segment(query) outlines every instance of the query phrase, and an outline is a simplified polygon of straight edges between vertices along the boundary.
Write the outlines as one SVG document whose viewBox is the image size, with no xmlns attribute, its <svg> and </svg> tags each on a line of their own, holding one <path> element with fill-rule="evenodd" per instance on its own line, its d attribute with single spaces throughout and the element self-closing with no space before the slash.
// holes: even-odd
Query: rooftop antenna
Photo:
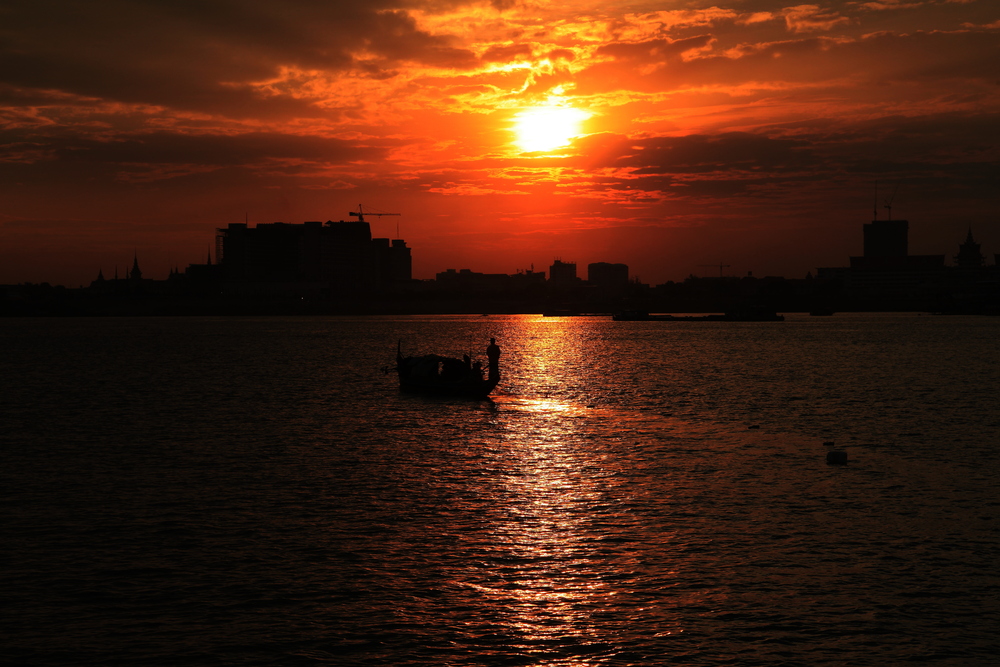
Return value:
<svg viewBox="0 0 1000 667">
<path fill-rule="evenodd" d="M 705 267 L 713 267 L 718 266 L 719 270 L 719 277 L 722 278 L 723 276 L 723 268 L 727 268 L 732 265 L 726 265 L 722 263 L 717 264 L 719 265 L 709 264 L 705 264 L 699 265 Z"/>
<path fill-rule="evenodd" d="M 878 202 L 878 182 L 876 178 L 875 185 L 875 197 L 873 205 L 873 221 L 877 220 L 878 214 L 878 208 L 877 210 Z"/>
<path fill-rule="evenodd" d="M 892 201 L 893 201 L 899 186 L 899 182 L 898 181 L 894 189 L 891 197 L 886 200 L 885 206 L 888 210 L 888 220 L 891 221 L 892 219 L 891 215 L 892 207 Z"/>
</svg>

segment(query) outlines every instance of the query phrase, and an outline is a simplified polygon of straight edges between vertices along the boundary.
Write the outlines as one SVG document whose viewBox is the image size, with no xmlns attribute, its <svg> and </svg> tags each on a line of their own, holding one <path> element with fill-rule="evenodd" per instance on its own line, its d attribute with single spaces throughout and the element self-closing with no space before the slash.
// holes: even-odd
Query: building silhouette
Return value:
<svg viewBox="0 0 1000 667">
<path fill-rule="evenodd" d="M 165 281 L 158 281 L 148 278 L 143 278 L 143 273 L 139 265 L 137 253 L 134 253 L 131 269 L 126 269 L 124 278 L 120 278 L 117 265 L 116 265 L 113 279 L 105 279 L 103 269 L 99 269 L 97 277 L 90 285 L 91 292 L 95 294 L 108 295 L 124 295 L 141 296 L 156 293 L 161 293 L 165 291 Z"/>
<path fill-rule="evenodd" d="M 595 287 L 599 289 L 613 291 L 621 290 L 627 288 L 629 281 L 629 268 L 626 264 L 618 263 L 596 262 L 588 265 L 588 275 L 587 280 Z"/>
<path fill-rule="evenodd" d="M 138 263 L 137 253 L 134 253 L 133 265 L 131 270 L 129 274 L 129 279 L 135 283 L 140 283 L 142 280 L 142 273 Z"/>
<path fill-rule="evenodd" d="M 955 265 L 960 268 L 965 269 L 977 269 L 985 266 L 985 258 L 981 252 L 981 245 L 974 240 L 970 227 L 965 241 L 960 245 L 958 254 L 954 256 Z"/>
<path fill-rule="evenodd" d="M 837 299 L 844 310 L 929 310 L 937 312 L 961 312 L 974 313 L 995 312 L 1000 306 L 1000 279 L 996 265 L 987 265 L 979 244 L 975 242 L 970 228 L 954 259 L 955 266 L 945 266 L 945 255 L 908 255 L 908 222 L 899 220 L 877 221 L 864 225 L 864 256 L 850 258 L 850 267 L 819 268 L 817 274 L 818 282 L 837 286 Z"/>
<path fill-rule="evenodd" d="M 402 239 L 372 238 L 369 225 L 361 220 L 347 222 L 269 223 L 253 227 L 241 222 L 217 230 L 215 262 L 210 251 L 204 264 L 192 264 L 183 272 L 173 267 L 167 280 L 145 278 L 136 253 L 131 264 L 115 265 L 113 280 L 100 270 L 89 287 L 78 291 L 42 285 L 9 286 L 0 296 L 0 313 L 119 314 L 383 313 L 544 312 L 563 314 L 616 312 L 626 309 L 654 312 L 716 312 L 749 305 L 778 311 L 925 310 L 934 312 L 1000 314 L 1000 266 L 988 263 L 970 228 L 954 259 L 954 266 L 945 266 L 945 255 L 909 255 L 907 220 L 872 221 L 863 225 L 864 253 L 850 259 L 849 266 L 820 268 L 801 281 L 770 276 L 694 278 L 651 287 L 629 280 L 627 264 L 600 262 L 588 264 L 587 282 L 577 278 L 575 263 L 555 259 L 547 280 L 544 272 L 522 271 L 509 275 L 450 269 L 438 273 L 435 280 L 412 280 L 411 250 Z"/>
<path fill-rule="evenodd" d="M 873 306 L 877 303 L 885 305 L 910 303 L 915 304 L 923 303 L 932 295 L 940 291 L 946 275 L 945 255 L 908 255 L 908 220 L 875 220 L 863 226 L 863 256 L 852 256 L 848 267 L 825 267 L 817 269 L 817 277 L 823 280 L 836 280 L 841 284 L 844 295 L 860 304 Z"/>
<path fill-rule="evenodd" d="M 400 239 L 373 239 L 368 222 L 358 221 L 322 222 L 310 221 L 302 224 L 278 222 L 251 227 L 245 223 L 234 223 L 217 230 L 217 260 L 222 269 L 223 292 L 233 295 L 271 295 L 275 296 L 308 295 L 342 298 L 355 298 L 388 289 L 394 285 L 411 279 L 412 265 L 410 248 Z"/>
<path fill-rule="evenodd" d="M 554 287 L 567 288 L 575 286 L 577 282 L 576 265 L 575 263 L 564 262 L 557 258 L 550 267 L 549 274 L 549 283 Z"/>
<path fill-rule="evenodd" d="M 863 226 L 864 243 L 863 247 L 864 259 L 872 264 L 882 259 L 908 257 L 908 220 L 875 220 Z"/>
<path fill-rule="evenodd" d="M 372 242 L 374 257 L 375 285 L 376 289 L 386 289 L 412 279 L 412 264 L 411 249 L 407 247 L 405 241 L 401 239 L 375 238 Z"/>
<path fill-rule="evenodd" d="M 545 281 L 545 272 L 520 271 L 514 274 L 488 274 L 471 271 L 470 269 L 448 269 L 436 274 L 435 282 L 438 289 L 453 292 L 462 292 L 470 294 L 495 293 L 511 293 L 544 287 Z"/>
</svg>

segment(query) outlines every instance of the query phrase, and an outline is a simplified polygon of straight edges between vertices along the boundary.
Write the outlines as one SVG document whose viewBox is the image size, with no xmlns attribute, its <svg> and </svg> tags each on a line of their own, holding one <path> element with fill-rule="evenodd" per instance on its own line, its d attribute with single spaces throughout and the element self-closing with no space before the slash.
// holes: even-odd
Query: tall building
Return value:
<svg viewBox="0 0 1000 667">
<path fill-rule="evenodd" d="M 928 294 L 932 294 L 940 288 L 945 276 L 944 255 L 908 255 L 908 222 L 903 220 L 876 221 L 863 225 L 864 253 L 861 257 L 851 256 L 849 267 L 818 268 L 818 278 L 839 281 L 847 295 L 883 307 L 890 306 L 895 309 L 902 304 L 921 304 Z"/>
<path fill-rule="evenodd" d="M 598 288 L 615 290 L 624 288 L 628 286 L 629 274 L 629 268 L 626 264 L 618 263 L 597 262 L 588 265 L 588 281 Z"/>
<path fill-rule="evenodd" d="M 405 241 L 400 239 L 377 238 L 372 240 L 374 252 L 376 287 L 383 288 L 396 283 L 410 281 L 412 274 L 412 266 L 411 249 L 406 246 Z"/>
<path fill-rule="evenodd" d="M 244 223 L 234 223 L 217 230 L 217 263 L 222 266 L 225 285 L 229 292 L 281 294 L 320 293 L 336 296 L 355 296 L 386 288 L 394 283 L 409 280 L 411 276 L 410 250 L 402 239 L 372 239 L 369 224 L 361 221 L 339 222 L 308 221 L 300 225 L 279 222 L 251 227 Z"/>
<path fill-rule="evenodd" d="M 875 220 L 872 222 L 864 225 L 864 248 L 863 252 L 866 259 L 877 258 L 904 257 L 908 256 L 908 220 Z"/>
<path fill-rule="evenodd" d="M 556 259 L 550 267 L 549 276 L 549 281 L 551 285 L 562 287 L 572 286 L 577 282 L 576 267 L 576 263 L 567 263 L 560 260 Z"/>
<path fill-rule="evenodd" d="M 860 271 L 870 271 L 883 272 L 888 271 L 917 272 L 938 271 L 944 267 L 944 255 L 908 255 L 908 220 L 875 220 L 863 226 L 863 257 L 850 257 L 851 268 Z"/>
</svg>

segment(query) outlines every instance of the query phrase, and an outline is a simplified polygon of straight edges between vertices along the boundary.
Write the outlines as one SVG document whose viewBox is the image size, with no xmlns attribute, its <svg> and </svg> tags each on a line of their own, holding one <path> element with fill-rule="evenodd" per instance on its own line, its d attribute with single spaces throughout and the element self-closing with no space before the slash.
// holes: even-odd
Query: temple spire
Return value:
<svg viewBox="0 0 1000 667">
<path fill-rule="evenodd" d="M 142 273 L 139 267 L 137 257 L 137 253 L 134 252 L 134 259 L 130 277 L 131 279 L 137 281 L 142 279 Z"/>
<path fill-rule="evenodd" d="M 967 237 L 964 243 L 960 244 L 958 254 L 954 257 L 956 266 L 966 268 L 978 268 L 984 266 L 985 262 L 985 258 L 981 252 L 981 244 L 975 242 L 970 225 L 968 230 Z"/>
</svg>

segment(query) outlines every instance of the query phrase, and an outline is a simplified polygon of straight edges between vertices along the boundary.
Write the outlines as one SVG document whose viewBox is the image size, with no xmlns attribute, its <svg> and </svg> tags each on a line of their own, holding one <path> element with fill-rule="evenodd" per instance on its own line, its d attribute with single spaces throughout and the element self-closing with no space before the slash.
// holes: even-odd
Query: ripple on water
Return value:
<svg viewBox="0 0 1000 667">
<path fill-rule="evenodd" d="M 781 326 L 664 326 L 583 318 L 554 323 L 531 317 L 217 320 L 15 321 L 0 334 L 15 353 L 1 361 L 6 377 L 22 377 L 2 415 L 6 566 L 0 576 L 9 610 L 9 659 L 25 664 L 456 664 L 647 665 L 673 661 L 706 664 L 988 664 L 996 650 L 997 471 L 994 428 L 983 426 L 996 359 L 994 325 L 972 320 L 959 335 L 938 320 L 874 317 L 815 321 L 791 317 Z M 397 339 L 447 353 L 455 341 L 483 340 L 492 332 L 504 345 L 505 383 L 494 400 L 475 403 L 400 395 L 376 370 L 390 360 Z M 848 466 L 826 465 L 827 440 L 851 450 Z"/>
</svg>

